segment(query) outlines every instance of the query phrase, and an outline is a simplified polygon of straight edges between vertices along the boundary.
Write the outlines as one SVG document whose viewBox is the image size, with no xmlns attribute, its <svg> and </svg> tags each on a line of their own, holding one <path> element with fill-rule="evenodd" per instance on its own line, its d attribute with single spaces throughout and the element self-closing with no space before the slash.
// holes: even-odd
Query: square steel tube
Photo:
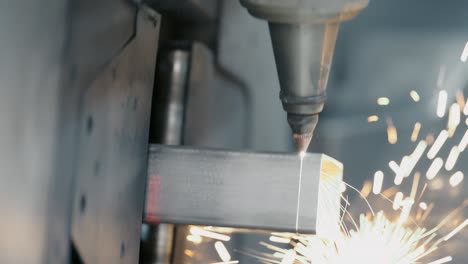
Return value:
<svg viewBox="0 0 468 264">
<path fill-rule="evenodd" d="M 340 212 L 340 188 L 343 168 L 341 163 L 323 154 L 307 154 L 304 158 L 298 224 L 296 231 L 296 219 L 299 185 L 300 158 L 297 154 L 236 152 L 210 149 L 200 149 L 159 145 L 150 146 L 145 221 L 149 223 L 165 223 L 207 225 L 312 233 L 322 233 L 337 230 Z"/>
</svg>

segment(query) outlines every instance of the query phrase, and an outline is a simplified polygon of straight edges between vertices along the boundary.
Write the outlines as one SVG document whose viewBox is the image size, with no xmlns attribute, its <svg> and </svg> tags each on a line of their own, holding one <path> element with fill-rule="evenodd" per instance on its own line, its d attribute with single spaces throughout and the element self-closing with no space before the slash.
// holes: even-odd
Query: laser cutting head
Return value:
<svg viewBox="0 0 468 264">
<path fill-rule="evenodd" d="M 296 142 L 298 151 L 306 151 L 309 145 L 318 121 L 318 114 L 322 111 L 326 97 L 326 88 L 338 30 L 340 22 L 351 18 L 368 5 L 368 0 L 260 0 L 240 0 L 252 15 L 268 21 L 281 91 L 280 98 L 284 109 L 287 113 L 287 119 L 293 133 L 293 137 Z"/>
</svg>

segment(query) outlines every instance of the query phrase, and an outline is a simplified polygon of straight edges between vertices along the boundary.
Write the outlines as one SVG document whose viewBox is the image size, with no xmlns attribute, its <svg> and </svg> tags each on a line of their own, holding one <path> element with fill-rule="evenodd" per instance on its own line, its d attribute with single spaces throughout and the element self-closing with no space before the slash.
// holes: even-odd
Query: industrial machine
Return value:
<svg viewBox="0 0 468 264">
<path fill-rule="evenodd" d="M 229 1 L 157 0 L 151 1 L 16 1 L 7 7 L 0 7 L 2 22 L 0 29 L 0 66 L 2 132 L 0 202 L 4 210 L 0 228 L 3 237 L 0 241 L 0 263 L 132 263 L 150 261 L 167 261 L 175 249 L 174 226 L 155 226 L 160 223 L 213 225 L 299 232 L 317 232 L 320 224 L 339 217 L 339 192 L 324 193 L 320 187 L 328 183 L 336 189 L 341 181 L 342 169 L 340 163 L 322 154 L 311 154 L 304 157 L 305 178 L 299 179 L 299 156 L 295 152 L 286 154 L 259 151 L 249 152 L 253 123 L 251 93 L 247 84 L 220 60 L 219 27 L 237 27 L 220 22 L 220 11 L 234 4 Z M 306 152 L 326 99 L 326 89 L 339 23 L 354 16 L 367 5 L 367 0 L 334 0 L 286 1 L 240 0 L 241 4 L 254 16 L 268 21 L 280 89 L 280 98 L 299 151 Z M 284 118 L 266 111 L 264 117 L 279 122 Z M 332 205 L 319 209 L 324 196 Z M 140 230 L 144 236 L 140 253 Z M 265 96 L 265 101 L 272 102 L 276 98 Z M 235 151 L 215 150 L 209 148 L 235 149 Z M 290 139 L 283 137 L 285 147 Z"/>
<path fill-rule="evenodd" d="M 351 18 L 369 4 L 366 0 L 349 1 L 345 0 L 321 1 L 280 1 L 242 0 L 243 5 L 247 8 L 252 15 L 267 20 L 268 22 L 281 89 L 280 98 L 284 109 L 287 113 L 287 119 L 290 126 L 299 151 L 306 151 L 309 145 L 318 121 L 318 114 L 322 111 L 326 97 L 327 83 L 340 22 Z"/>
</svg>

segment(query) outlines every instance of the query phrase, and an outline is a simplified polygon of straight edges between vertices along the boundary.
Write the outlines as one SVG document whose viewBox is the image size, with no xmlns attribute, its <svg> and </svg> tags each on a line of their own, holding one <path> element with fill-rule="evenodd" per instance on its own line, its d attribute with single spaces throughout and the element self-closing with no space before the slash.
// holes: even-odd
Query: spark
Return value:
<svg viewBox="0 0 468 264">
<path fill-rule="evenodd" d="M 434 142 L 434 135 L 431 133 L 427 135 L 425 140 L 428 145 L 432 145 Z"/>
<path fill-rule="evenodd" d="M 411 153 L 407 162 L 408 163 L 404 165 L 407 166 L 403 169 L 405 170 L 404 175 L 405 177 L 409 176 L 416 165 L 417 164 L 424 153 L 425 149 L 427 148 L 427 144 L 425 141 L 421 140 L 418 144 L 413 152 L 414 153 Z"/>
<path fill-rule="evenodd" d="M 464 177 L 464 176 L 463 172 L 459 171 L 458 171 L 452 175 L 449 180 L 449 184 L 453 187 L 455 187 L 457 186 L 463 181 Z"/>
<path fill-rule="evenodd" d="M 421 192 L 420 193 L 418 198 L 417 201 L 420 201 L 425 193 L 425 192 L 427 189 L 428 184 L 426 182 L 423 187 Z"/>
<path fill-rule="evenodd" d="M 392 161 L 394 160 L 390 161 L 388 165 L 389 165 L 389 166 L 395 174 L 398 174 L 400 170 L 400 168 L 398 164 L 394 161 Z"/>
<path fill-rule="evenodd" d="M 403 181 L 404 176 L 403 175 L 400 171 L 395 177 L 394 182 L 395 185 L 397 186 L 401 185 L 401 184 Z"/>
<path fill-rule="evenodd" d="M 194 256 L 194 252 L 191 250 L 186 249 L 185 251 L 184 249 L 184 254 L 190 257 L 193 257 Z"/>
<path fill-rule="evenodd" d="M 437 227 L 434 228 L 435 230 L 440 228 L 446 224 L 448 222 L 455 216 L 461 212 L 467 205 L 468 207 L 468 199 L 464 199 L 466 200 L 459 206 L 453 210 L 441 221 L 440 222 L 437 226 Z"/>
<path fill-rule="evenodd" d="M 280 264 L 292 264 L 294 261 L 296 256 L 296 252 L 293 250 L 288 250 L 281 262 Z"/>
<path fill-rule="evenodd" d="M 419 205 L 419 207 L 423 210 L 427 210 L 428 206 L 427 203 L 423 202 L 422 201 Z"/>
<path fill-rule="evenodd" d="M 457 91 L 457 103 L 449 104 L 446 129 L 441 130 L 434 140 L 434 134 L 427 134 L 425 138 L 421 135 L 422 127 L 421 122 L 415 122 L 410 138 L 411 142 L 419 141 L 412 153 L 402 156 L 401 161 L 396 159 L 389 162 L 388 166 L 395 174 L 394 185 L 382 191 L 384 180 L 384 172 L 378 170 L 374 173 L 373 180 L 365 181 L 360 193 L 362 197 L 367 197 L 371 191 L 377 196 L 371 198 L 383 198 L 389 201 L 395 211 L 390 213 L 391 219 L 385 217 L 382 212 L 375 214 L 365 213 L 360 215 L 360 221 L 356 222 L 347 210 L 350 204 L 347 200 L 343 206 L 339 234 L 325 237 L 318 235 L 311 236 L 296 234 L 292 234 L 285 236 L 272 234 L 270 241 L 283 244 L 288 244 L 294 249 L 290 250 L 273 245 L 262 244 L 267 248 L 276 252 L 271 254 L 265 254 L 261 257 L 262 263 L 306 264 L 319 263 L 339 264 L 346 263 L 374 263 L 395 264 L 420 263 L 431 255 L 431 259 L 423 263 L 440 264 L 453 260 L 451 256 L 438 259 L 432 255 L 441 243 L 448 240 L 468 225 L 468 218 L 446 235 L 440 235 L 441 231 L 445 230 L 447 223 L 451 223 L 455 216 L 459 215 L 463 207 L 459 207 L 442 220 L 436 227 L 428 231 L 420 227 L 431 214 L 436 203 L 426 200 L 432 196 L 423 197 L 427 190 L 439 190 L 449 185 L 455 187 L 462 183 L 464 176 L 462 171 L 457 171 L 447 179 L 437 176 L 444 166 L 446 171 L 453 171 L 461 154 L 468 145 L 468 129 L 457 145 L 448 147 L 450 151 L 445 162 L 440 155 L 444 146 L 453 142 L 447 138 L 454 136 L 461 121 L 461 109 L 468 116 L 468 105 L 462 92 Z M 429 165 L 425 174 L 427 181 L 422 176 L 423 168 L 417 170 L 414 174 L 408 197 L 406 192 L 410 186 L 399 187 L 405 178 L 410 177 L 417 166 L 427 166 L 419 163 L 424 154 L 432 161 Z M 437 117 L 444 117 L 447 110 L 447 104 L 448 94 L 446 90 L 440 90 L 437 105 Z M 398 140 L 397 130 L 391 118 L 387 118 L 387 139 L 390 144 L 396 144 Z M 445 75 L 445 67 L 441 66 L 438 82 L 439 90 L 443 86 Z M 377 100 L 378 105 L 389 105 L 391 100 L 386 97 L 382 97 Z M 409 93 L 414 102 L 420 102 L 419 94 L 414 90 Z M 378 121 L 380 116 L 370 115 L 367 120 L 369 123 Z M 346 185 L 335 185 L 335 190 L 345 191 Z M 352 231 L 346 225 L 347 219 L 356 227 Z M 468 206 L 467 198 L 463 206 Z M 370 209 L 369 202 L 364 198 Z"/>
<path fill-rule="evenodd" d="M 466 103 L 465 101 L 465 107 L 464 105 L 463 111 L 464 115 L 468 115 L 468 98 Z"/>
<path fill-rule="evenodd" d="M 443 238 L 445 242 L 446 241 L 447 241 L 460 231 L 465 228 L 468 224 L 468 219 L 466 219 L 463 223 L 458 226 Z"/>
<path fill-rule="evenodd" d="M 386 106 L 390 104 L 390 99 L 387 97 L 379 97 L 377 100 L 377 104 L 382 106 Z"/>
<path fill-rule="evenodd" d="M 459 104 L 460 111 L 462 111 L 464 109 L 465 105 L 465 101 L 464 94 L 462 90 L 458 90 L 456 94 L 456 99 L 458 106 Z"/>
<path fill-rule="evenodd" d="M 458 104 L 457 103 L 453 103 L 450 108 L 449 110 L 449 114 L 447 126 L 449 137 L 452 137 L 454 134 L 457 128 L 460 123 L 460 108 Z"/>
<path fill-rule="evenodd" d="M 433 159 L 437 154 L 444 144 L 448 137 L 448 131 L 446 130 L 442 130 L 439 134 L 438 136 L 429 150 L 427 154 L 427 156 L 429 159 Z"/>
<path fill-rule="evenodd" d="M 459 151 L 462 152 L 463 152 L 468 144 L 468 130 L 466 130 L 464 135 L 461 140 L 458 146 Z"/>
<path fill-rule="evenodd" d="M 370 193 L 372 189 L 372 183 L 369 181 L 365 181 L 365 183 L 364 183 L 362 188 L 360 192 L 364 198 L 367 198 Z"/>
<path fill-rule="evenodd" d="M 413 131 L 411 135 L 411 142 L 416 142 L 417 139 L 421 128 L 421 124 L 420 122 L 416 122 L 414 126 Z"/>
<path fill-rule="evenodd" d="M 198 235 L 189 235 L 187 236 L 186 237 L 187 241 L 189 241 L 195 244 L 200 244 L 202 241 L 202 237 Z"/>
<path fill-rule="evenodd" d="M 401 224 L 390 221 L 383 214 L 383 212 L 379 212 L 375 217 L 369 218 L 362 214 L 359 219 L 359 228 L 356 230 L 352 230 L 346 235 L 335 240 L 331 241 L 317 237 L 311 237 L 305 245 L 301 247 L 301 254 L 305 256 L 307 260 L 300 263 L 324 263 L 333 264 L 352 263 L 373 264 L 377 263 L 390 264 L 417 263 L 427 252 L 425 246 L 428 250 L 434 250 L 431 241 L 434 238 L 423 229 L 417 228 L 413 230 L 403 227 Z M 306 257 L 313 256 L 313 260 Z"/>
<path fill-rule="evenodd" d="M 393 203 L 393 208 L 394 210 L 398 210 L 400 207 L 401 203 L 403 199 L 403 193 L 401 192 L 399 192 L 395 195 Z"/>
<path fill-rule="evenodd" d="M 396 127 L 395 127 L 391 118 L 388 118 L 387 121 L 387 134 L 388 142 L 391 144 L 396 144 L 398 140 L 398 136 Z"/>
<path fill-rule="evenodd" d="M 465 45 L 465 46 L 460 57 L 461 62 L 466 62 L 468 58 L 468 41 Z"/>
<path fill-rule="evenodd" d="M 274 236 L 270 236 L 269 239 L 270 241 L 278 243 L 289 244 L 291 241 L 291 239 L 289 238 Z"/>
<path fill-rule="evenodd" d="M 299 172 L 298 187 L 297 202 L 296 213 L 296 217 L 295 226 L 296 232 L 298 231 L 299 223 L 300 208 L 301 192 L 302 180 L 303 162 L 305 154 L 305 150 L 300 153 L 300 165 Z"/>
<path fill-rule="evenodd" d="M 421 221 L 424 221 L 429 215 L 434 207 L 434 203 L 433 203 L 429 204 L 429 205 L 425 211 L 422 217 L 421 216 Z"/>
<path fill-rule="evenodd" d="M 201 228 L 196 227 L 192 227 L 191 226 L 190 231 L 192 235 L 197 235 L 223 241 L 228 241 L 231 239 L 230 236 L 225 235 L 209 231 Z"/>
<path fill-rule="evenodd" d="M 342 233 L 336 237 L 305 236 L 297 234 L 293 237 L 298 240 L 288 242 L 295 248 L 288 250 L 264 243 L 259 243 L 276 252 L 272 254 L 267 254 L 257 257 L 265 263 L 283 263 L 287 264 L 300 263 L 308 264 L 315 263 L 327 263 L 331 264 L 354 263 L 372 264 L 376 263 L 393 264 L 421 263 L 422 258 L 435 251 L 444 238 L 449 239 L 468 225 L 468 219 L 445 236 L 436 241 L 433 239 L 437 237 L 436 232 L 468 204 L 468 199 L 459 207 L 448 215 L 437 227 L 428 231 L 419 227 L 408 228 L 403 225 L 409 218 L 416 194 L 420 176 L 418 172 L 416 172 L 410 197 L 403 199 L 404 195 L 401 191 L 396 194 L 393 204 L 395 210 L 402 209 L 398 221 L 390 221 L 384 216 L 382 211 L 378 212 L 373 218 L 371 214 L 361 214 L 359 223 L 354 230 L 349 231 L 342 226 Z M 435 203 L 428 205 L 424 202 L 418 204 L 420 209 L 416 218 L 422 221 L 427 218 Z M 433 263 L 444 263 L 450 260 L 446 257 L 432 262 Z M 426 188 L 422 188 L 421 196 Z"/>
<path fill-rule="evenodd" d="M 388 188 L 382 192 L 382 196 L 385 197 L 390 197 L 394 195 L 398 192 L 398 190 L 397 186 L 393 186 L 389 188 Z"/>
<path fill-rule="evenodd" d="M 439 172 L 443 165 L 443 160 L 439 157 L 435 159 L 434 160 L 427 171 L 426 176 L 427 179 L 430 180 L 434 179 Z"/>
<path fill-rule="evenodd" d="M 412 90 L 410 93 L 410 95 L 414 102 L 418 102 L 420 101 L 420 97 L 418 93 L 416 92 L 418 91 Z"/>
<path fill-rule="evenodd" d="M 414 201 L 415 201 L 415 199 L 419 183 L 421 175 L 419 172 L 416 172 L 413 179 L 413 183 L 410 195 L 411 200 Z"/>
<path fill-rule="evenodd" d="M 429 264 L 441 264 L 446 263 L 452 261 L 452 257 L 451 256 L 447 256 L 447 257 L 442 258 L 438 260 L 428 263 Z"/>
<path fill-rule="evenodd" d="M 300 151 L 299 154 L 300 159 L 303 160 L 307 153 L 305 152 L 307 151 Z"/>
<path fill-rule="evenodd" d="M 398 219 L 400 225 L 407 221 L 408 218 L 410 214 L 412 206 L 414 202 L 415 201 L 410 198 L 407 198 L 401 202 L 403 206 L 403 208 L 401 212 L 399 220 Z"/>
<path fill-rule="evenodd" d="M 378 194 L 381 192 L 383 183 L 384 175 L 382 171 L 377 171 L 374 175 L 373 190 L 372 188 L 373 193 L 377 195 Z"/>
<path fill-rule="evenodd" d="M 369 123 L 378 121 L 379 119 L 380 118 L 376 115 L 372 115 L 368 117 L 367 120 Z"/>
<path fill-rule="evenodd" d="M 310 253 L 304 245 L 305 244 L 299 243 L 298 242 L 294 249 L 297 253 L 301 254 L 309 258 L 313 258 L 313 254 L 310 254 Z"/>
<path fill-rule="evenodd" d="M 225 246 L 221 241 L 216 241 L 214 245 L 219 257 L 220 257 L 223 262 L 227 262 L 231 260 L 231 257 L 228 251 Z"/>
<path fill-rule="evenodd" d="M 453 146 L 448 156 L 445 164 L 445 168 L 447 171 L 451 171 L 454 167 L 456 163 L 460 153 L 458 146 Z"/>
<path fill-rule="evenodd" d="M 418 144 L 415 149 L 411 155 L 411 156 L 416 163 L 420 158 L 421 158 L 424 153 L 424 152 L 427 147 L 427 143 L 423 140 L 421 140 Z"/>
<path fill-rule="evenodd" d="M 438 117 L 441 118 L 445 115 L 447 102 L 448 95 L 447 91 L 443 90 L 442 89 L 439 93 L 438 101 L 437 106 L 437 112 L 436 112 Z"/>
<path fill-rule="evenodd" d="M 345 192 L 347 188 L 345 183 L 343 181 L 341 184 L 340 182 L 340 186 L 339 189 L 340 193 L 344 193 Z"/>
<path fill-rule="evenodd" d="M 443 189 L 445 184 L 444 185 L 444 181 L 440 178 L 437 178 L 433 180 L 430 183 L 430 189 L 433 190 L 439 190 Z"/>
<path fill-rule="evenodd" d="M 408 156 L 404 156 L 400 164 L 400 168 L 401 168 L 400 172 L 404 177 L 408 177 L 410 175 L 412 168 L 413 170 L 412 163 L 412 157 Z"/>
</svg>

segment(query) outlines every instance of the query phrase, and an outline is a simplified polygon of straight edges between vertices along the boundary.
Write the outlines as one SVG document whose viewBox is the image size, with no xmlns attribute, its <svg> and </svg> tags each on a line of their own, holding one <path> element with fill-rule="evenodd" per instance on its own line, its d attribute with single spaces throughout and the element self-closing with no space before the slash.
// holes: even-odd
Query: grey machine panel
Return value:
<svg viewBox="0 0 468 264">
<path fill-rule="evenodd" d="M 296 213 L 299 185 L 300 157 L 296 154 L 233 152 L 228 151 L 174 147 L 153 144 L 150 149 L 147 198 L 145 220 L 152 223 L 163 222 L 182 224 L 193 224 L 276 230 L 310 233 L 315 233 L 319 221 L 317 217 L 324 204 L 319 207 L 319 199 L 323 202 L 324 190 L 329 188 L 322 188 L 324 182 L 333 182 L 327 180 L 328 174 L 324 177 L 324 170 L 331 159 L 321 154 L 309 154 L 304 158 L 298 226 L 296 231 Z M 334 211 L 332 217 L 338 219 L 340 194 L 337 190 L 326 204 L 330 205 L 326 210 Z M 330 179 L 334 179 L 333 183 L 341 182 L 341 164 L 333 161 L 338 169 Z M 334 220 L 325 216 L 327 222 Z"/>
<path fill-rule="evenodd" d="M 78 148 L 77 132 L 81 126 L 79 121 L 82 95 L 91 82 L 132 37 L 134 33 L 136 6 L 129 1 L 102 0 L 96 1 L 27 0 L 23 1 L 1 1 L 0 9 L 0 117 L 2 121 L 0 127 L 0 206 L 2 213 L 0 224 L 0 263 L 67 263 L 69 259 L 72 198 Z M 142 163 L 146 162 L 146 155 L 141 157 Z M 149 68 L 148 80 L 152 73 Z"/>
<path fill-rule="evenodd" d="M 133 38 L 104 69 L 102 73 L 84 93 L 79 142 L 80 150 L 78 158 L 76 191 L 73 208 L 72 238 L 80 256 L 85 263 L 137 263 L 138 259 L 142 215 L 147 170 L 147 152 L 151 102 L 154 78 L 158 34 L 160 21 L 157 13 L 142 6 L 138 12 L 136 22 L 136 31 Z"/>
</svg>

